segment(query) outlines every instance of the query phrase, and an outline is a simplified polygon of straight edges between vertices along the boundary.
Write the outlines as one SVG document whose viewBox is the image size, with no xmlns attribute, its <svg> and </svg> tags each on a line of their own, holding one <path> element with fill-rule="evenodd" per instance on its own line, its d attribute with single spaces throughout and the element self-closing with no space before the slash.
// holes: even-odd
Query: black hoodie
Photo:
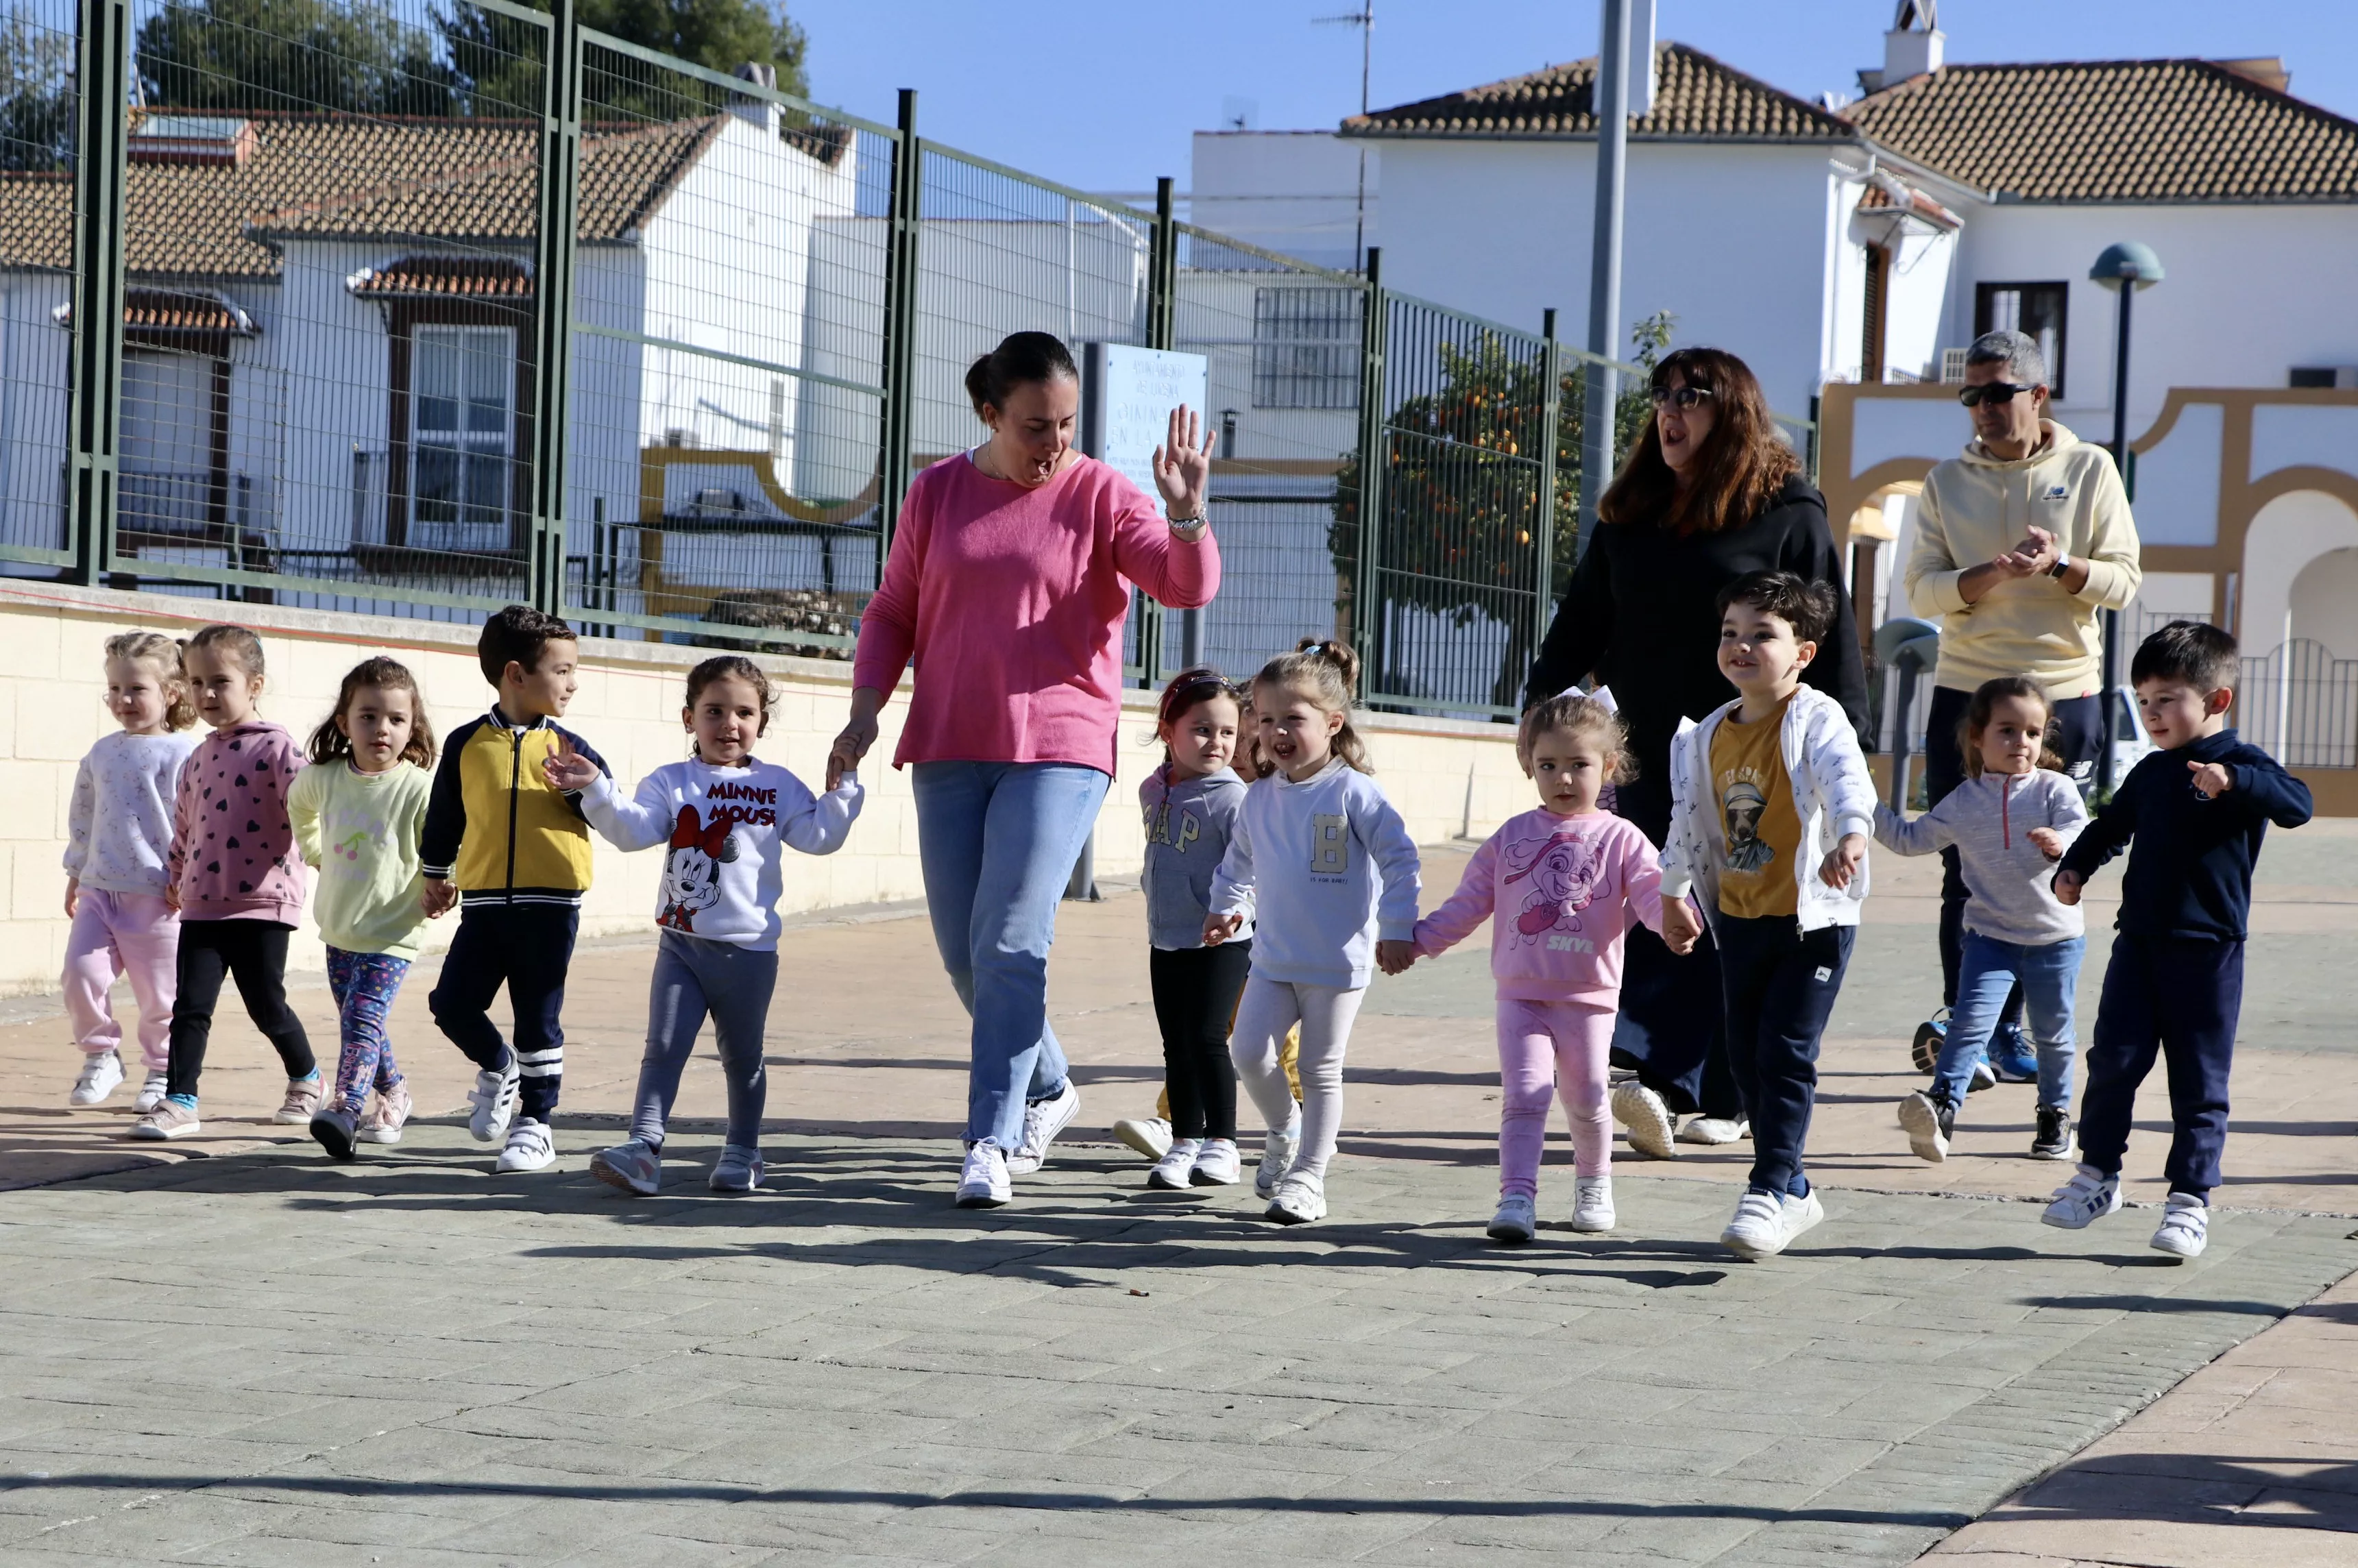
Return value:
<svg viewBox="0 0 2358 1568">
<path fill-rule="evenodd" d="M 1526 692 L 1526 706 L 1554 695 L 1591 674 L 1609 687 L 1629 730 L 1640 775 L 1665 776 L 1671 739 L 1682 718 L 1701 719 L 1736 695 L 1715 664 L 1720 622 L 1715 598 L 1725 585 L 1751 571 L 1781 570 L 1832 585 L 1838 600 L 1835 623 L 1803 679 L 1835 699 L 1862 734 L 1866 723 L 1866 683 L 1841 557 L 1833 542 L 1821 493 L 1798 474 L 1773 494 L 1758 515 L 1740 526 L 1682 535 L 1643 523 L 1601 524 L 1585 548 L 1533 666 Z"/>
</svg>

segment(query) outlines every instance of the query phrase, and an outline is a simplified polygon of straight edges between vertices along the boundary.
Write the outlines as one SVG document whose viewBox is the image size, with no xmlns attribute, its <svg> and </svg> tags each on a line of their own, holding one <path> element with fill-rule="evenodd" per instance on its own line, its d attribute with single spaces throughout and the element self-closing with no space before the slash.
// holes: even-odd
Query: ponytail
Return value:
<svg viewBox="0 0 2358 1568">
<path fill-rule="evenodd" d="M 1341 716 L 1344 721 L 1330 741 L 1331 751 L 1355 771 L 1373 774 L 1364 742 L 1349 722 L 1360 673 L 1360 660 L 1354 648 L 1336 639 L 1303 638 L 1294 653 L 1273 658 L 1263 666 L 1253 681 L 1258 703 L 1258 688 L 1265 684 L 1288 686 L 1310 695 L 1320 710 Z"/>
</svg>

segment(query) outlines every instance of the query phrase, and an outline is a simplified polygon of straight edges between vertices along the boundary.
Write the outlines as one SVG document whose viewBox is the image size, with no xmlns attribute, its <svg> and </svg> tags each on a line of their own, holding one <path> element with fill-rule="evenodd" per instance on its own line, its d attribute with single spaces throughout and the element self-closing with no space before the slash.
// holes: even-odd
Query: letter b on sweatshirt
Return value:
<svg viewBox="0 0 2358 1568">
<path fill-rule="evenodd" d="M 1349 821 L 1347 814 L 1314 814 L 1310 871 L 1313 875 L 1341 877 L 1348 874 Z"/>
</svg>

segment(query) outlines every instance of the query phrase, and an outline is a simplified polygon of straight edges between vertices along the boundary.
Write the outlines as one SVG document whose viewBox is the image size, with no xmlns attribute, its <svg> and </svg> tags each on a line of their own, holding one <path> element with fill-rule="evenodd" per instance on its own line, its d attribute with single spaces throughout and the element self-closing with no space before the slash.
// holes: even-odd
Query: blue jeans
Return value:
<svg viewBox="0 0 2358 1568">
<path fill-rule="evenodd" d="M 1046 1020 L 1046 969 L 1057 907 L 1110 784 L 1103 772 L 1076 764 L 936 762 L 917 763 L 913 770 L 922 869 L 935 938 L 952 985 L 972 1018 L 968 1141 L 990 1141 L 1011 1152 L 1021 1147 L 1024 1104 L 1061 1094 L 1067 1074 L 1066 1059 Z"/>
<path fill-rule="evenodd" d="M 2039 1066 L 2038 1102 L 2041 1108 L 2069 1108 L 2076 1052 L 2073 1023 L 2076 986 L 2085 942 L 2079 936 L 2050 944 L 2030 946 L 2004 942 L 1970 931 L 1963 937 L 1956 994 L 1946 1035 L 1935 1066 L 1936 1091 L 1958 1105 L 1964 1103 L 1974 1064 L 1981 1059 L 2002 1011 L 2019 981 L 2029 1035 L 2037 1050 Z"/>
</svg>

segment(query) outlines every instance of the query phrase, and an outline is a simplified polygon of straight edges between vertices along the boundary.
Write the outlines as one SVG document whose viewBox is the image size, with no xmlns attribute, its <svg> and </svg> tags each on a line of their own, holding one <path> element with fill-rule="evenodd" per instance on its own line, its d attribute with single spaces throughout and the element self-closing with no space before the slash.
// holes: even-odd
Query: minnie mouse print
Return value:
<svg viewBox="0 0 2358 1568">
<path fill-rule="evenodd" d="M 708 826 L 701 824 L 695 806 L 680 806 L 670 839 L 662 881 L 662 903 L 655 921 L 658 925 L 693 935 L 695 914 L 712 907 L 719 902 L 719 868 L 738 859 L 738 847 L 726 816 Z"/>
</svg>

